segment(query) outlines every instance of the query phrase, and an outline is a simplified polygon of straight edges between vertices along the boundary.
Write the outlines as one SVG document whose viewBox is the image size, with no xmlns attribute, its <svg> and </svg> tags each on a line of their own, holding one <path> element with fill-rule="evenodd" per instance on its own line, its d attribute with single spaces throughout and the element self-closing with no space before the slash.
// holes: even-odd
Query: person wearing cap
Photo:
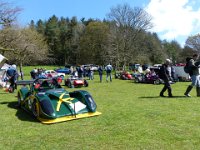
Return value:
<svg viewBox="0 0 200 150">
<path fill-rule="evenodd" d="M 165 63 L 161 66 L 160 71 L 159 77 L 164 81 L 164 86 L 160 93 L 161 98 L 162 97 L 166 97 L 164 95 L 164 93 L 167 89 L 168 93 L 168 97 L 173 97 L 172 95 L 172 91 L 170 83 L 170 77 L 171 73 L 168 68 L 169 68 L 171 64 L 171 60 L 170 59 L 166 59 Z"/>
<path fill-rule="evenodd" d="M 14 66 L 11 66 L 7 69 L 6 74 L 8 78 L 10 83 L 10 88 L 11 86 L 10 90 L 11 89 L 13 93 L 15 88 L 16 90 L 17 88 L 17 84 L 16 83 L 18 74 L 16 69 L 16 65 L 12 65 Z"/>
<path fill-rule="evenodd" d="M 188 86 L 185 93 L 183 94 L 187 97 L 191 97 L 191 95 L 189 94 L 193 88 L 195 86 L 196 86 L 196 90 L 198 98 L 200 95 L 200 77 L 199 66 L 199 62 L 195 62 L 198 60 L 199 56 L 198 54 L 194 54 L 192 58 L 189 60 L 189 64 L 188 64 L 191 69 L 191 72 L 189 74 L 191 78 L 192 82 L 191 85 Z"/>
</svg>

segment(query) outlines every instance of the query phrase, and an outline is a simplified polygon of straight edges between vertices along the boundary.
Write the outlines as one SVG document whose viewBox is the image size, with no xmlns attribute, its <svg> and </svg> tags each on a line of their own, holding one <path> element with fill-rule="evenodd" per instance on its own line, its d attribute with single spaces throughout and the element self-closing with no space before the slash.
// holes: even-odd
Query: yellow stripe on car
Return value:
<svg viewBox="0 0 200 150">
<path fill-rule="evenodd" d="M 67 98 L 63 98 L 64 95 L 70 95 L 68 94 L 64 93 L 60 95 L 58 103 L 56 109 L 56 111 L 59 111 L 60 109 L 60 105 L 61 107 L 62 102 L 67 102 L 65 103 L 71 104 L 71 102 L 69 102 L 75 98 L 69 98 L 71 97 Z"/>
</svg>

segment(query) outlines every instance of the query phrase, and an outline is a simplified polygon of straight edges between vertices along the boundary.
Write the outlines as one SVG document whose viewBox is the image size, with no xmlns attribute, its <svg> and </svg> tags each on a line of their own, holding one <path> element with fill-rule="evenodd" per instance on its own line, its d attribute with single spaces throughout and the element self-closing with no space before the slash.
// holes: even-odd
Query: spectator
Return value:
<svg viewBox="0 0 200 150">
<path fill-rule="evenodd" d="M 79 69 L 77 70 L 78 72 L 78 77 L 81 78 L 83 77 L 83 68 L 81 66 L 77 68 Z"/>
<path fill-rule="evenodd" d="M 198 60 L 199 56 L 198 54 L 194 54 L 192 58 L 190 59 L 188 63 L 188 67 L 189 67 L 191 71 L 189 73 L 190 76 L 192 81 L 191 85 L 188 86 L 185 93 L 183 94 L 187 97 L 191 97 L 190 94 L 189 94 L 193 87 L 196 86 L 197 97 L 198 96 L 200 96 L 200 81 L 199 76 L 200 78 L 199 67 L 199 63 L 196 63 L 196 60 Z"/>
<path fill-rule="evenodd" d="M 102 66 L 99 66 L 98 71 L 100 79 L 100 82 L 102 82 L 102 78 L 103 72 Z"/>
<path fill-rule="evenodd" d="M 112 72 L 113 68 L 111 64 L 110 63 L 105 67 L 106 73 L 106 80 L 108 83 L 108 78 L 110 78 L 110 82 L 112 82 Z"/>
<path fill-rule="evenodd" d="M 159 76 L 164 82 L 164 86 L 160 93 L 161 98 L 162 97 L 165 97 L 164 94 L 165 91 L 168 90 L 168 97 L 173 97 L 172 94 L 172 90 L 170 84 L 170 73 L 168 69 L 171 63 L 171 60 L 170 59 L 166 59 L 165 63 L 161 66 Z"/>
<path fill-rule="evenodd" d="M 17 67 L 13 65 L 13 66 L 8 68 L 6 72 L 7 78 L 8 76 L 8 80 L 10 83 L 10 88 L 8 89 L 12 90 L 9 92 L 14 92 L 14 89 L 17 89 L 16 80 L 17 82 L 18 74 L 16 68 Z"/>
</svg>

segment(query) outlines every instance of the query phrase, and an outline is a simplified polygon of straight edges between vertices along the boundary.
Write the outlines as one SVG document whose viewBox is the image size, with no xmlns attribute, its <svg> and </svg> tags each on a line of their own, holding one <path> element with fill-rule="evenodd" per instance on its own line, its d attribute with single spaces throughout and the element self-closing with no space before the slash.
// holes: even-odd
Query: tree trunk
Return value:
<svg viewBox="0 0 200 150">
<path fill-rule="evenodd" d="M 21 60 L 20 62 L 20 74 L 21 80 L 23 80 L 23 76 L 22 65 L 23 64 Z"/>
</svg>

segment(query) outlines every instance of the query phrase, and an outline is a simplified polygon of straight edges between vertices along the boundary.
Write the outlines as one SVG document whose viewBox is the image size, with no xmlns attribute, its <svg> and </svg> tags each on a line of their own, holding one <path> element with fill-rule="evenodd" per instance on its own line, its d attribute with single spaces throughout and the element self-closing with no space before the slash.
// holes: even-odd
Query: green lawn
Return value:
<svg viewBox="0 0 200 150">
<path fill-rule="evenodd" d="M 97 103 L 98 111 L 103 112 L 100 116 L 59 123 L 50 125 L 46 125 L 39 122 L 22 110 L 16 109 L 17 100 L 16 95 L 17 91 L 12 94 L 4 92 L 1 88 L 0 93 L 0 108 L 1 112 L 0 131 L 0 149 L 29 150 L 61 150 L 59 149 L 68 150 L 68 149 L 75 150 L 101 150 L 128 149 L 133 150 L 137 149 L 158 150 L 162 149 L 167 150 L 186 149 L 184 150 L 200 149 L 200 98 L 196 97 L 195 89 L 191 92 L 192 98 L 183 97 L 183 94 L 189 82 L 180 82 L 172 85 L 174 98 L 164 98 L 158 97 L 160 91 L 163 85 L 140 84 L 136 84 L 130 81 L 115 79 L 114 78 L 112 83 L 106 83 L 104 74 L 104 82 L 100 84 L 98 76 L 95 76 L 95 80 L 89 82 L 89 87 L 80 89 L 89 91 Z M 71 89 L 64 87 L 70 91 L 77 90 L 79 89 Z"/>
</svg>

